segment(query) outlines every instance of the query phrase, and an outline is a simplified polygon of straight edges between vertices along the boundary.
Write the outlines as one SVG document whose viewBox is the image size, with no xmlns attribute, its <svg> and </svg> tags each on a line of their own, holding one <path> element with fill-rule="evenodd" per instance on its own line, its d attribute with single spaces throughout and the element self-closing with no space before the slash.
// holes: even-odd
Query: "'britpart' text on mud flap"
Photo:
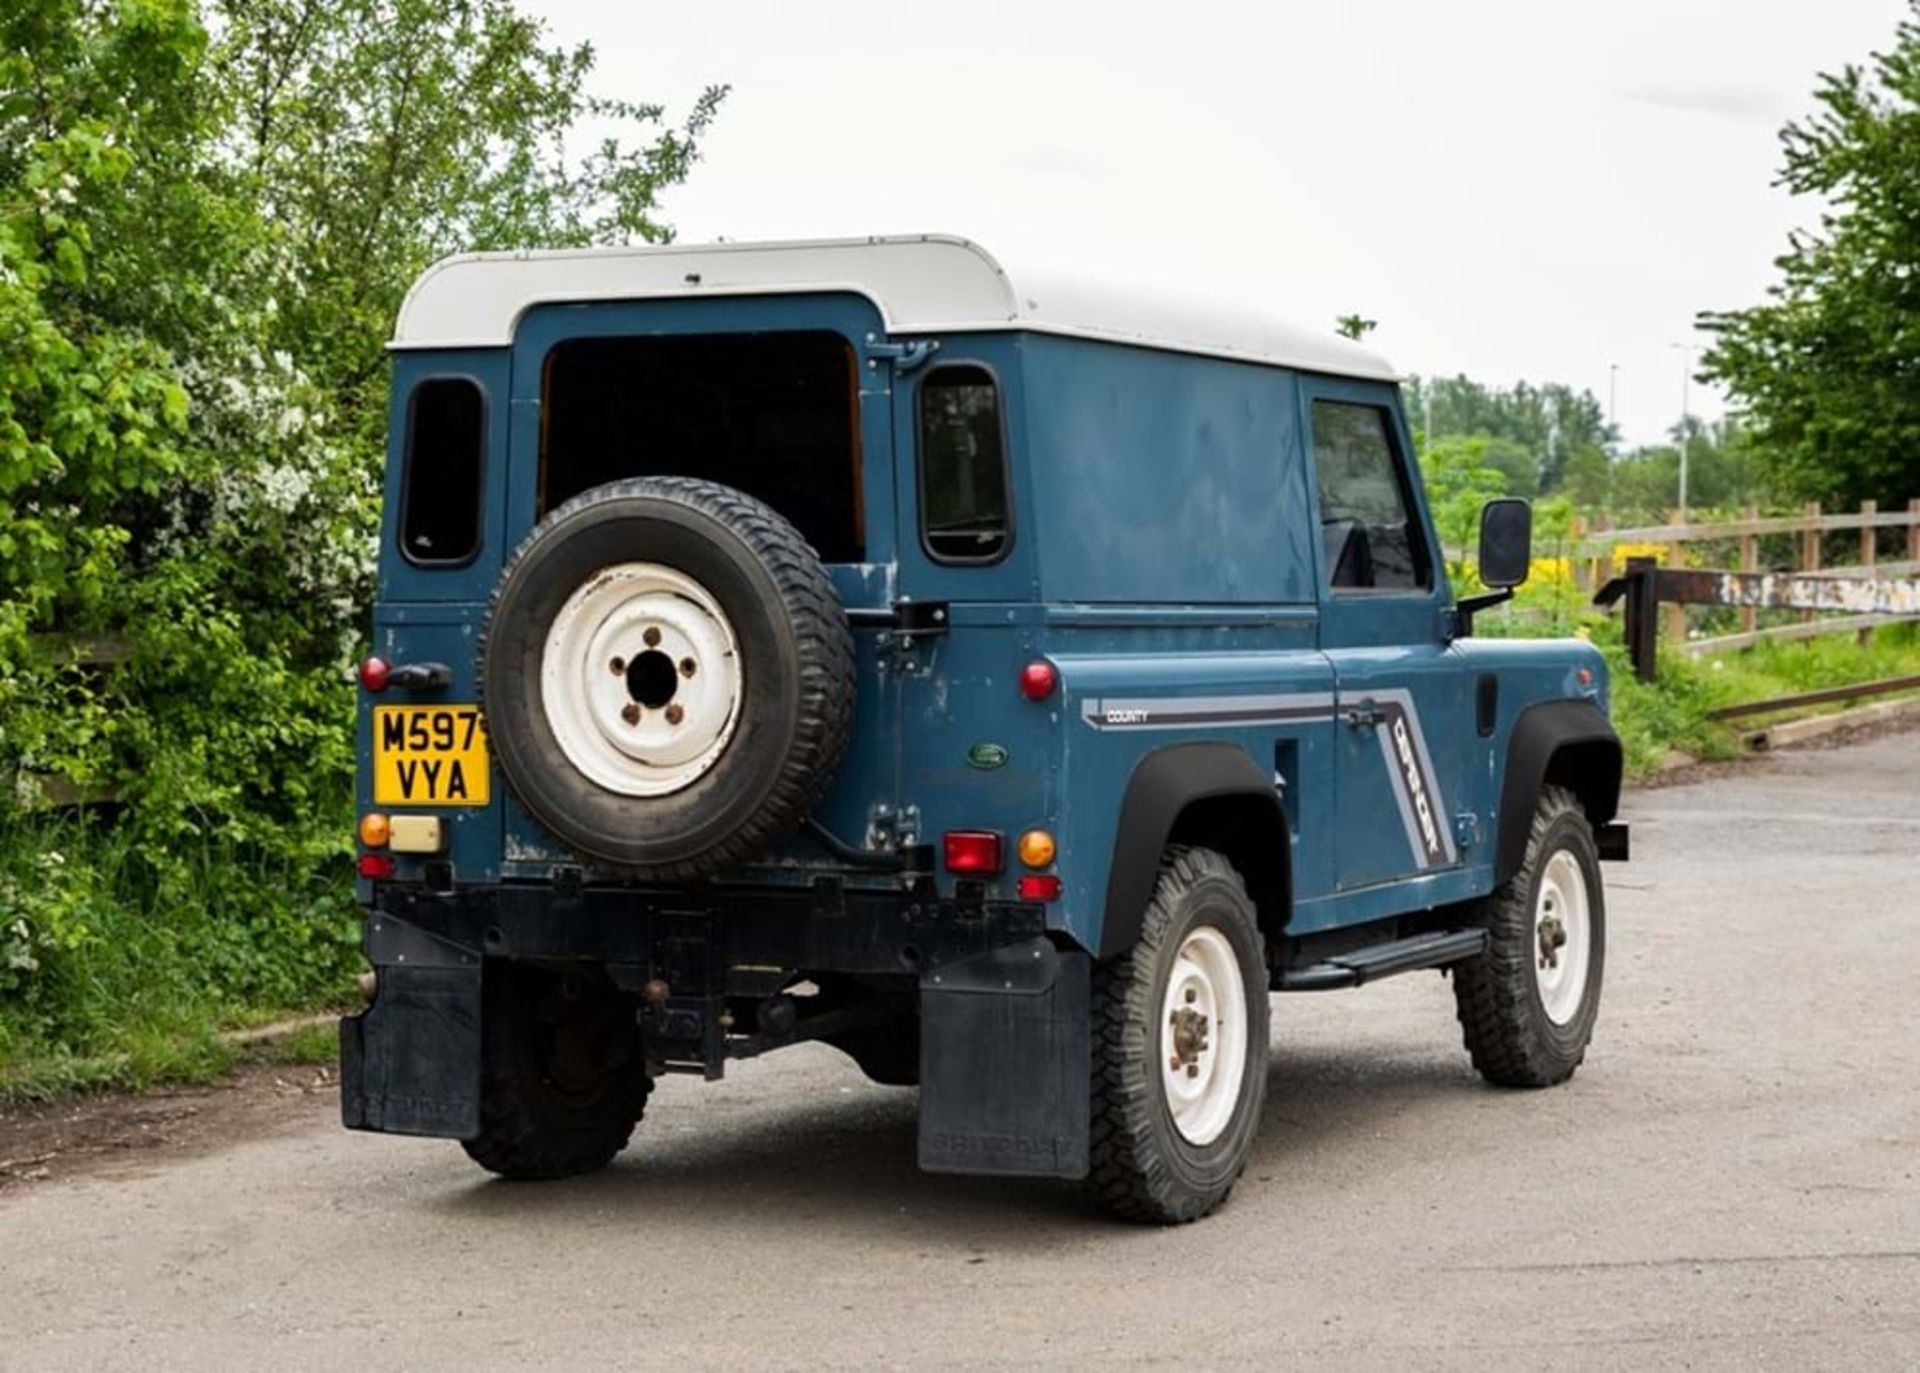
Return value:
<svg viewBox="0 0 1920 1373">
<path fill-rule="evenodd" d="M 919 1165 L 937 1172 L 1082 1178 L 1088 1170 L 1091 959 L 1083 951 L 1062 952 L 1044 937 L 943 964 L 923 974 L 920 984 L 921 1043 Z"/>
</svg>

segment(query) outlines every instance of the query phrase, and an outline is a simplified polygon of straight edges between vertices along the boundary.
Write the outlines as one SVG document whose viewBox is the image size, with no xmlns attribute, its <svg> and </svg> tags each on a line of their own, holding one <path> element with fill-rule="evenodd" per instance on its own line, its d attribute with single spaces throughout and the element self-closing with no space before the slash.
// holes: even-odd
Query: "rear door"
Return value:
<svg viewBox="0 0 1920 1373">
<path fill-rule="evenodd" d="M 872 820 L 898 809 L 898 683 L 883 667 L 879 641 L 898 594 L 892 396 L 885 363 L 866 351 L 883 328 L 877 309 L 865 297 L 838 293 L 632 301 L 588 307 L 550 304 L 527 312 L 516 333 L 513 366 L 513 440 L 506 526 L 509 545 L 523 538 L 542 516 L 579 490 L 627 476 L 676 475 L 719 481 L 763 500 L 793 522 L 821 558 L 852 623 L 858 656 L 856 712 L 847 750 L 814 816 L 849 844 L 866 845 Z M 509 798 L 507 837 L 510 874 L 573 859 Z M 801 840 L 795 854 L 818 857 L 817 845 Z"/>
<path fill-rule="evenodd" d="M 1302 381 L 1302 431 L 1309 436 L 1320 534 L 1321 645 L 1333 664 L 1336 682 L 1336 883 L 1342 891 L 1447 871 L 1461 862 L 1453 820 L 1472 724 L 1466 679 L 1444 631 L 1451 598 L 1393 389 L 1389 386 L 1308 378 Z"/>
</svg>

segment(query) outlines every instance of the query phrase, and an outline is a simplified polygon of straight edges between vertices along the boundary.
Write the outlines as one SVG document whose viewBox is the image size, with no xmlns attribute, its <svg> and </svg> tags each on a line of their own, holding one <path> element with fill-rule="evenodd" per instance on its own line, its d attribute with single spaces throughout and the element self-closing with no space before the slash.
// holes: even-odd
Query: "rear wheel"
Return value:
<svg viewBox="0 0 1920 1373">
<path fill-rule="evenodd" d="M 1100 966 L 1095 973 L 1090 1182 L 1109 1206 L 1128 1218 L 1164 1224 L 1194 1221 L 1220 1205 L 1245 1167 L 1259 1123 L 1268 1072 L 1269 1008 L 1264 952 L 1253 906 L 1240 875 L 1223 856 L 1206 848 L 1169 849 L 1137 942 L 1129 952 Z"/>
<path fill-rule="evenodd" d="M 1521 868 L 1497 892 L 1474 906 L 1471 917 L 1489 931 L 1487 952 L 1453 967 L 1452 976 L 1463 1037 L 1476 1068 L 1489 1081 L 1503 1086 L 1540 1087 L 1566 1081 L 1582 1061 L 1598 1014 L 1606 946 L 1604 892 L 1591 827 L 1576 796 L 1562 787 L 1545 787 L 1539 796 Z"/>
<path fill-rule="evenodd" d="M 552 1179 L 598 1170 L 625 1147 L 651 1093 L 633 1006 L 611 986 L 561 975 L 528 965 L 502 963 L 489 966 L 483 1004 L 481 1133 L 462 1144 L 469 1156 L 489 1171 L 511 1179 Z"/>
</svg>

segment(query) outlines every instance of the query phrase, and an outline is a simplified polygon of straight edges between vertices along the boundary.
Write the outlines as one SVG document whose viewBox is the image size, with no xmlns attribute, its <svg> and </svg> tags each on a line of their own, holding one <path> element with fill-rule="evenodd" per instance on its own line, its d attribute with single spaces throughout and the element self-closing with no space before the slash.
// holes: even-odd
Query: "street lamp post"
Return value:
<svg viewBox="0 0 1920 1373">
<path fill-rule="evenodd" d="M 1682 356 L 1681 399 L 1678 439 L 1679 448 L 1678 503 L 1681 524 L 1686 522 L 1688 503 L 1688 474 L 1690 443 L 1690 433 L 1688 415 L 1691 359 L 1696 347 L 1687 343 L 1672 343 L 1671 347 L 1680 351 Z"/>
</svg>

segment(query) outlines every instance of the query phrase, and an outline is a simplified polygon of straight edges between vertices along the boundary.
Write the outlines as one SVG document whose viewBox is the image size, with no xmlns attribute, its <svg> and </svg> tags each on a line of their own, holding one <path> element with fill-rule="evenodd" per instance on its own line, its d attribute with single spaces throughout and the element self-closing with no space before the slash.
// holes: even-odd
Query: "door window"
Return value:
<svg viewBox="0 0 1920 1373">
<path fill-rule="evenodd" d="M 1312 405 L 1314 452 L 1318 478 L 1322 540 L 1330 585 L 1337 590 L 1418 590 L 1431 586 L 1431 566 L 1408 487 L 1404 466 L 1397 454 L 1387 411 L 1380 406 L 1317 400 Z"/>
</svg>

